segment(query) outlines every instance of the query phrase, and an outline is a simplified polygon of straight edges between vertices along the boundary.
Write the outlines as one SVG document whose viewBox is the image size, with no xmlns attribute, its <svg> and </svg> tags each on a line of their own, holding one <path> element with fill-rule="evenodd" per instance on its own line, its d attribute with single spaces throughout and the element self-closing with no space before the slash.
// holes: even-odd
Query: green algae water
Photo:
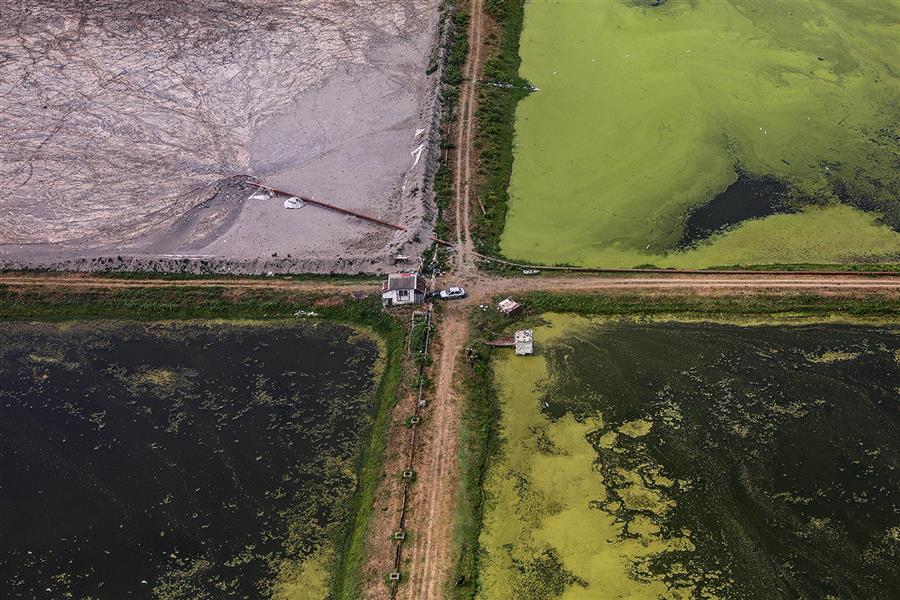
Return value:
<svg viewBox="0 0 900 600">
<path fill-rule="evenodd" d="M 900 125 L 900 81 L 896 68 L 900 31 L 900 2 L 770 1 L 667 2 L 657 7 L 627 1 L 557 2 L 534 0 L 527 3 L 520 50 L 522 75 L 540 89 L 518 104 L 509 211 L 500 249 L 508 257 L 537 262 L 622 267 L 652 264 L 663 267 L 701 267 L 735 264 L 889 262 L 900 260 Z M 759 181 L 777 181 L 780 189 L 767 214 L 743 208 L 754 199 L 740 188 Z M 729 201 L 732 218 L 692 228 L 687 224 L 720 195 Z M 701 237 L 684 236 L 693 230 L 705 232 Z"/>
<path fill-rule="evenodd" d="M 77 324 L 2 324 L 0 333 L 0 598 L 14 600 L 70 598 L 101 600 L 215 600 L 226 599 L 321 600 L 328 597 L 336 544 L 350 518 L 347 503 L 356 486 L 355 471 L 361 435 L 371 418 L 374 383 L 382 366 L 378 341 L 352 328 L 329 323 L 111 323 Z"/>
<path fill-rule="evenodd" d="M 666 322 L 644 323 L 545 314 L 545 324 L 534 329 L 539 354 L 527 359 L 496 351 L 492 360 L 502 413 L 500 454 L 492 459 L 486 479 L 479 598 L 595 600 L 611 598 L 889 599 L 900 595 L 900 520 L 897 516 L 900 408 L 900 336 L 894 328 L 835 324 L 785 326 Z"/>
</svg>

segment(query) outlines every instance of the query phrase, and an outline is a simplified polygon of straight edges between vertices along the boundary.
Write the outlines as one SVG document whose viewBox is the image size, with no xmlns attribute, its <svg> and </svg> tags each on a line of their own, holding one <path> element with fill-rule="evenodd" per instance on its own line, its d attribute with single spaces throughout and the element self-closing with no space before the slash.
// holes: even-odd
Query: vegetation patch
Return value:
<svg viewBox="0 0 900 600">
<path fill-rule="evenodd" d="M 524 3 L 520 0 L 487 0 L 484 10 L 497 26 L 496 38 L 487 40 L 488 53 L 483 66 L 482 80 L 479 85 L 476 115 L 476 139 L 478 184 L 475 191 L 485 212 L 477 212 L 473 234 L 478 252 L 497 256 L 500 251 L 500 239 L 506 219 L 508 200 L 508 189 L 513 166 L 514 123 L 517 104 L 531 92 L 531 85 L 519 75 L 519 41 L 524 15 Z"/>
<path fill-rule="evenodd" d="M 446 159 L 449 150 L 455 147 L 448 134 L 449 128 L 455 117 L 459 99 L 460 87 L 464 80 L 463 70 L 468 52 L 468 30 L 470 15 L 462 10 L 455 1 L 447 0 L 442 9 L 450 12 L 446 66 L 442 80 L 442 107 L 443 153 L 440 165 L 435 175 L 434 182 L 435 197 L 438 213 L 435 228 L 435 238 L 446 239 L 449 233 L 445 212 L 453 201 L 453 175 Z M 423 258 L 424 264 L 429 265 L 436 247 L 432 247 Z"/>
</svg>

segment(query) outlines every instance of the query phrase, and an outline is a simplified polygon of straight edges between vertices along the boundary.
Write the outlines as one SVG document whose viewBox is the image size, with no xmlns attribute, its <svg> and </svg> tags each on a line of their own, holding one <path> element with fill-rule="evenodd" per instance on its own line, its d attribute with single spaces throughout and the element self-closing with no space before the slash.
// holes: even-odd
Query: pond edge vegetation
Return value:
<svg viewBox="0 0 900 600">
<path fill-rule="evenodd" d="M 627 319 L 664 319 L 692 321 L 768 322 L 786 325 L 826 321 L 879 323 L 900 323 L 900 305 L 888 297 L 827 297 L 803 293 L 790 295 L 713 297 L 610 295 L 568 293 L 532 292 L 521 298 L 527 310 L 519 316 L 511 319 L 491 310 L 471 312 L 469 337 L 466 346 L 469 360 L 460 364 L 464 383 L 459 444 L 460 483 L 455 504 L 451 575 L 447 597 L 453 600 L 473 600 L 479 593 L 479 562 L 482 552 L 480 541 L 485 505 L 483 484 L 491 461 L 502 448 L 502 435 L 496 428 L 501 419 L 501 409 L 494 380 L 492 350 L 483 343 L 513 326 L 532 322 L 549 312 Z"/>
<path fill-rule="evenodd" d="M 362 436 L 354 470 L 357 480 L 356 490 L 346 506 L 346 521 L 333 531 L 329 545 L 335 552 L 335 559 L 330 566 L 330 598 L 342 600 L 358 599 L 362 584 L 361 573 L 366 554 L 366 541 L 373 514 L 374 498 L 382 478 L 382 469 L 391 415 L 403 377 L 403 353 L 407 337 L 404 323 L 384 310 L 377 295 L 359 299 L 341 296 L 338 302 L 333 301 L 334 294 L 289 292 L 274 290 L 249 290 L 235 298 L 225 287 L 151 287 L 112 289 L 90 289 L 71 291 L 52 290 L 36 291 L 5 288 L 0 283 L 0 321 L 40 321 L 49 322 L 107 320 L 143 321 L 257 321 L 261 324 L 302 320 L 331 321 L 365 329 L 376 337 L 384 353 L 382 374 L 375 385 L 370 424 Z"/>
<path fill-rule="evenodd" d="M 500 240 L 505 224 L 509 201 L 509 185 L 512 173 L 516 110 L 518 103 L 530 93 L 531 84 L 519 76 L 520 62 L 519 47 L 524 21 L 525 2 L 521 0 L 485 0 L 484 10 L 486 14 L 498 27 L 497 51 L 486 58 L 482 67 L 482 83 L 478 86 L 477 105 L 475 116 L 475 143 L 477 155 L 477 175 L 479 180 L 474 190 L 484 208 L 484 214 L 476 213 L 475 227 L 472 233 L 478 252 L 503 259 L 500 249 Z"/>
</svg>

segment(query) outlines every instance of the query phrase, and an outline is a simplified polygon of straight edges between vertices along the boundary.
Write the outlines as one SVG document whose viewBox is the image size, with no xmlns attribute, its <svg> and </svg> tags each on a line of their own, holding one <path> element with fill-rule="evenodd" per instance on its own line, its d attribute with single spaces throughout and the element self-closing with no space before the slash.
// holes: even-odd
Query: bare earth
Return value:
<svg viewBox="0 0 900 600">
<path fill-rule="evenodd" d="M 68 268 L 103 268 L 97 257 L 116 257 L 116 266 L 153 266 L 185 256 L 227 266 L 231 272 L 300 269 L 310 271 L 381 271 L 389 254 L 418 252 L 414 236 L 427 241 L 432 215 L 428 170 L 437 151 L 436 76 L 425 73 L 437 60 L 438 0 L 327 0 L 307 3 L 290 0 L 85 0 L 0 0 L 0 176 L 5 184 L 0 200 L 0 266 L 62 266 Z M 282 198 L 250 199 L 254 191 L 242 178 L 250 174 L 269 184 L 408 227 L 401 233 L 308 205 L 301 210 L 285 210 Z M 418 164 L 411 152 L 425 143 Z"/>
</svg>

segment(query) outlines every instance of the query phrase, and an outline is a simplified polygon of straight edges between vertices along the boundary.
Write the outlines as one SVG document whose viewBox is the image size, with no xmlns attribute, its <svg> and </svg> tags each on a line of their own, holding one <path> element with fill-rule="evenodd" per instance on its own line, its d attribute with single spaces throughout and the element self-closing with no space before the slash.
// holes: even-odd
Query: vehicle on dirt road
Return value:
<svg viewBox="0 0 900 600">
<path fill-rule="evenodd" d="M 447 289 L 440 291 L 439 295 L 441 299 L 447 300 L 464 298 L 466 296 L 466 292 L 463 288 L 459 287 L 451 287 Z"/>
</svg>

